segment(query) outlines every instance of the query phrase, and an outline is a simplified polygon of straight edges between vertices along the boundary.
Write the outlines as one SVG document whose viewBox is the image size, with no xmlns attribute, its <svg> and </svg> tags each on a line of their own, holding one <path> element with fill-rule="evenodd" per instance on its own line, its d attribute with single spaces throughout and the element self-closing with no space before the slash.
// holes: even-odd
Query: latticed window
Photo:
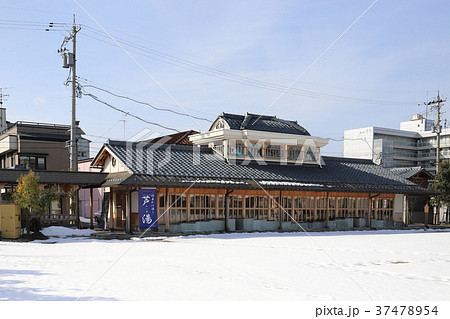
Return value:
<svg viewBox="0 0 450 319">
<path fill-rule="evenodd" d="M 244 157 L 246 154 L 245 149 L 245 145 L 243 142 L 235 141 L 230 141 L 230 155 L 238 157 Z"/>
<path fill-rule="evenodd" d="M 326 219 L 327 205 L 327 201 L 326 197 L 320 197 L 316 198 L 316 204 L 317 220 L 321 220 L 322 221 Z"/>
<path fill-rule="evenodd" d="M 328 205 L 329 219 L 331 220 L 335 218 L 336 216 L 336 197 L 329 197 L 328 200 Z"/>
<path fill-rule="evenodd" d="M 205 220 L 216 219 L 216 195 L 212 194 L 190 194 L 190 221 L 198 221 Z M 222 211 L 223 214 L 223 208 Z"/>
<path fill-rule="evenodd" d="M 300 158 L 301 150 L 302 149 L 301 146 L 288 146 L 288 160 L 298 160 Z"/>
<path fill-rule="evenodd" d="M 168 196 L 169 200 L 169 211 L 168 211 L 170 219 L 170 223 L 173 224 L 182 222 L 187 221 L 187 208 L 186 195 L 175 194 L 171 194 Z"/>
<path fill-rule="evenodd" d="M 281 145 L 277 145 L 267 144 L 265 148 L 265 156 L 269 158 L 276 158 L 278 159 L 283 157 L 283 146 Z"/>
<path fill-rule="evenodd" d="M 283 221 L 292 221 L 292 219 L 293 218 L 289 217 L 293 215 L 292 210 L 292 198 L 289 196 L 284 196 L 283 195 L 281 204 L 283 209 L 281 210 L 282 218 Z"/>
<path fill-rule="evenodd" d="M 308 196 L 295 196 L 293 202 L 293 216 L 296 221 L 304 222 L 308 221 L 312 221 L 314 217 L 314 197 Z"/>
<path fill-rule="evenodd" d="M 245 203 L 247 215 L 246 218 L 261 219 L 266 219 L 268 215 L 268 196 L 257 196 L 247 195 L 245 199 Z"/>
<path fill-rule="evenodd" d="M 247 149 L 248 155 L 254 158 L 255 157 L 262 157 L 262 144 L 258 143 L 254 143 L 248 142 Z"/>
<path fill-rule="evenodd" d="M 230 218 L 243 218 L 243 196 L 241 195 L 231 195 L 229 196 L 230 204 Z"/>
</svg>

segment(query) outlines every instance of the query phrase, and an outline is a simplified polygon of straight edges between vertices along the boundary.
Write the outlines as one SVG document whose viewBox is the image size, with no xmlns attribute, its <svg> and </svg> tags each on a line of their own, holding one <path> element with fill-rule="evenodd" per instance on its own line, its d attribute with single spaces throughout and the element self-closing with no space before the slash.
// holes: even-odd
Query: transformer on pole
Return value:
<svg viewBox="0 0 450 319">
<path fill-rule="evenodd" d="M 76 34 L 80 31 L 81 27 L 76 25 L 75 20 L 75 14 L 73 17 L 73 24 L 72 29 L 68 37 L 65 37 L 60 49 L 58 51 L 62 57 L 62 67 L 71 69 L 71 86 L 72 90 L 71 95 L 71 122 L 69 147 L 70 149 L 70 171 L 78 171 L 77 137 L 76 106 L 77 89 L 76 68 Z M 72 52 L 69 52 L 64 46 L 71 40 L 72 42 Z"/>
</svg>

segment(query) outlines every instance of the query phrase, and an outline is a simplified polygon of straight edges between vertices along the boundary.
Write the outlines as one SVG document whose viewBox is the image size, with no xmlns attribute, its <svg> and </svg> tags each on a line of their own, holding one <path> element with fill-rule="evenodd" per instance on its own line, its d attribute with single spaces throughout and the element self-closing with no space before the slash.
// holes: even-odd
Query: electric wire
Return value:
<svg viewBox="0 0 450 319">
<path fill-rule="evenodd" d="M 229 72 L 206 66 L 159 51 L 116 37 L 116 41 L 140 51 L 130 50 L 130 51 L 155 60 L 184 69 L 213 77 L 267 90 L 284 92 L 287 87 L 280 85 L 264 81 L 254 79 Z M 377 105 L 408 104 L 417 103 L 412 101 L 403 101 L 383 100 L 369 99 L 330 94 L 292 88 L 286 93 L 296 95 L 312 98 L 345 102 L 356 103 L 374 104 Z M 43 30 L 35 26 L 42 26 L 47 31 L 67 31 L 63 27 L 67 28 L 70 25 L 66 23 L 52 23 L 17 20 L 0 20 L 0 28 L 35 30 Z M 84 31 L 93 33 L 99 36 L 105 37 L 109 39 L 105 34 L 89 26 L 83 24 Z M 117 45 L 85 33 L 80 33 L 81 36 L 85 36 L 110 45 Z M 152 56 L 141 52 L 147 52 L 152 54 Z M 2 24 L 8 25 L 2 28 Z M 49 24 L 52 25 L 49 29 Z"/>
<path fill-rule="evenodd" d="M 134 48 L 137 48 L 139 51 L 129 49 L 129 51 L 152 59 L 161 62 L 198 73 L 254 87 L 261 88 L 273 91 L 283 92 L 287 89 L 285 86 L 246 77 L 206 66 L 183 59 L 179 58 L 151 49 L 133 43 L 128 41 L 117 38 L 117 41 Z M 404 101 L 384 100 L 368 99 L 323 93 L 292 88 L 286 93 L 289 94 L 298 95 L 311 98 L 339 101 L 354 103 L 359 103 L 383 105 L 402 104 L 410 104 L 417 103 L 414 101 Z M 105 40 L 99 39 L 94 36 L 84 33 L 83 35 L 101 42 L 114 46 L 114 44 Z M 146 52 L 153 55 L 149 55 L 141 52 Z"/>
<path fill-rule="evenodd" d="M 174 102 L 187 114 L 190 115 L 188 111 L 165 89 L 138 61 L 111 35 L 93 16 L 93 15 L 88 12 L 77 0 L 73 0 L 89 17 L 91 19 L 103 30 L 105 34 L 107 34 L 126 55 L 145 73 L 163 92 Z M 193 121 L 197 124 L 200 130 L 200 125 L 195 118 L 191 117 Z"/>
<path fill-rule="evenodd" d="M 82 95 L 87 96 L 98 102 L 107 106 L 110 108 L 127 115 L 131 117 L 135 118 L 143 122 L 151 125 L 156 126 L 169 130 L 177 132 L 181 132 L 179 130 L 166 126 L 153 122 L 147 120 L 142 118 L 143 117 L 138 116 L 126 111 L 119 108 L 98 98 L 98 97 L 93 94 L 84 91 L 83 90 Z"/>
<path fill-rule="evenodd" d="M 166 108 L 160 108 L 153 105 L 147 102 L 140 101 L 133 98 L 117 94 L 105 89 L 92 85 L 83 85 L 84 88 L 90 87 L 104 92 L 119 98 L 129 100 L 136 103 L 148 106 L 154 109 L 159 111 L 170 112 L 179 115 L 183 116 L 192 117 L 199 120 L 210 122 L 212 123 L 213 121 L 206 118 L 199 117 L 193 116 L 173 110 Z"/>
</svg>

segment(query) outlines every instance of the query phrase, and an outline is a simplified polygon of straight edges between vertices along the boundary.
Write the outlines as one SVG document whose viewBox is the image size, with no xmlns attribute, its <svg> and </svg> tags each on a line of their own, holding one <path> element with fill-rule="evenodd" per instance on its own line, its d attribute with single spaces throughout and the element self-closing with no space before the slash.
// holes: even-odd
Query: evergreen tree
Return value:
<svg viewBox="0 0 450 319">
<path fill-rule="evenodd" d="M 432 189 L 440 193 L 440 194 L 433 197 L 430 201 L 431 205 L 437 206 L 450 205 L 450 162 L 444 161 L 439 164 L 439 168 L 438 172 L 435 176 L 435 182 L 432 186 Z"/>
<path fill-rule="evenodd" d="M 25 224 L 28 233 L 31 231 L 39 231 L 40 229 L 39 217 L 48 210 L 52 201 L 59 199 L 60 195 L 55 188 L 47 189 L 42 189 L 39 185 L 39 177 L 31 169 L 27 175 L 21 175 L 17 181 L 18 183 L 17 187 L 12 196 L 13 201 L 24 209 Z M 32 224 L 37 225 L 32 228 L 31 230 Z"/>
</svg>

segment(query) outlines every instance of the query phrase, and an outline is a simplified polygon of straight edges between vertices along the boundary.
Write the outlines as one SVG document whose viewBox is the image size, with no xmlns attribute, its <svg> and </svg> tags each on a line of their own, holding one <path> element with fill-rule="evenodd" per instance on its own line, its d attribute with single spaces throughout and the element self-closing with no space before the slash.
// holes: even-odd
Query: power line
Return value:
<svg viewBox="0 0 450 319">
<path fill-rule="evenodd" d="M 174 102 L 187 114 L 190 115 L 184 107 L 165 89 L 147 70 L 128 52 L 110 33 L 87 11 L 77 0 L 73 0 L 102 30 L 103 30 L 105 34 L 107 34 L 126 55 L 145 73 L 163 92 Z M 200 124 L 193 118 L 192 119 L 198 126 L 200 129 Z"/>
<path fill-rule="evenodd" d="M 127 91 L 120 88 L 114 87 L 98 82 L 90 80 L 77 76 L 77 80 L 80 82 L 83 82 L 87 84 L 95 84 L 99 87 L 108 89 L 113 90 L 116 92 L 120 92 L 120 93 L 135 97 L 136 99 L 138 98 L 147 99 L 148 97 L 144 95 L 139 95 L 134 92 Z M 167 106 L 165 105 L 172 107 L 177 106 L 174 104 L 169 102 L 158 100 L 156 100 L 152 99 L 152 105 L 157 105 L 157 104 L 161 105 L 162 108 L 169 108 L 163 106 Z M 190 108 L 188 108 L 189 111 L 198 112 L 200 113 L 209 115 L 213 117 L 216 117 L 217 113 L 210 113 L 206 111 L 208 110 L 201 110 Z"/>
<path fill-rule="evenodd" d="M 116 37 L 116 41 L 133 48 L 135 48 L 140 51 L 132 50 L 128 50 L 130 51 L 157 61 L 202 74 L 225 80 L 250 86 L 275 91 L 282 92 L 286 90 L 285 86 L 280 85 L 235 74 L 199 64 L 154 50 Z M 414 101 L 397 101 L 385 100 L 367 99 L 330 94 L 292 88 L 286 93 L 306 97 L 355 103 L 378 104 L 378 105 L 383 104 L 389 105 L 396 104 L 408 104 L 417 103 Z M 114 44 L 84 33 L 83 35 L 104 43 L 115 46 Z M 152 54 L 152 56 L 142 53 L 145 52 Z"/>
<path fill-rule="evenodd" d="M 205 121 L 210 122 L 214 122 L 206 118 L 199 117 L 193 116 L 173 110 L 167 108 L 163 108 L 157 107 L 147 102 L 140 101 L 133 98 L 117 94 L 105 89 L 92 85 L 83 85 L 84 88 L 88 87 L 92 87 L 93 88 L 104 92 L 119 98 L 129 100 L 136 103 L 148 106 L 156 110 L 161 111 L 170 112 L 178 115 L 195 118 L 196 119 Z"/>
<path fill-rule="evenodd" d="M 163 128 L 169 130 L 177 132 L 181 132 L 179 130 L 172 128 L 153 122 L 144 119 L 136 115 L 130 113 L 108 103 L 100 99 L 96 96 L 90 93 L 86 92 L 82 92 L 83 95 L 86 96 L 90 97 L 96 101 L 105 105 L 109 107 L 110 108 L 129 116 L 137 119 L 145 123 Z"/>
</svg>

